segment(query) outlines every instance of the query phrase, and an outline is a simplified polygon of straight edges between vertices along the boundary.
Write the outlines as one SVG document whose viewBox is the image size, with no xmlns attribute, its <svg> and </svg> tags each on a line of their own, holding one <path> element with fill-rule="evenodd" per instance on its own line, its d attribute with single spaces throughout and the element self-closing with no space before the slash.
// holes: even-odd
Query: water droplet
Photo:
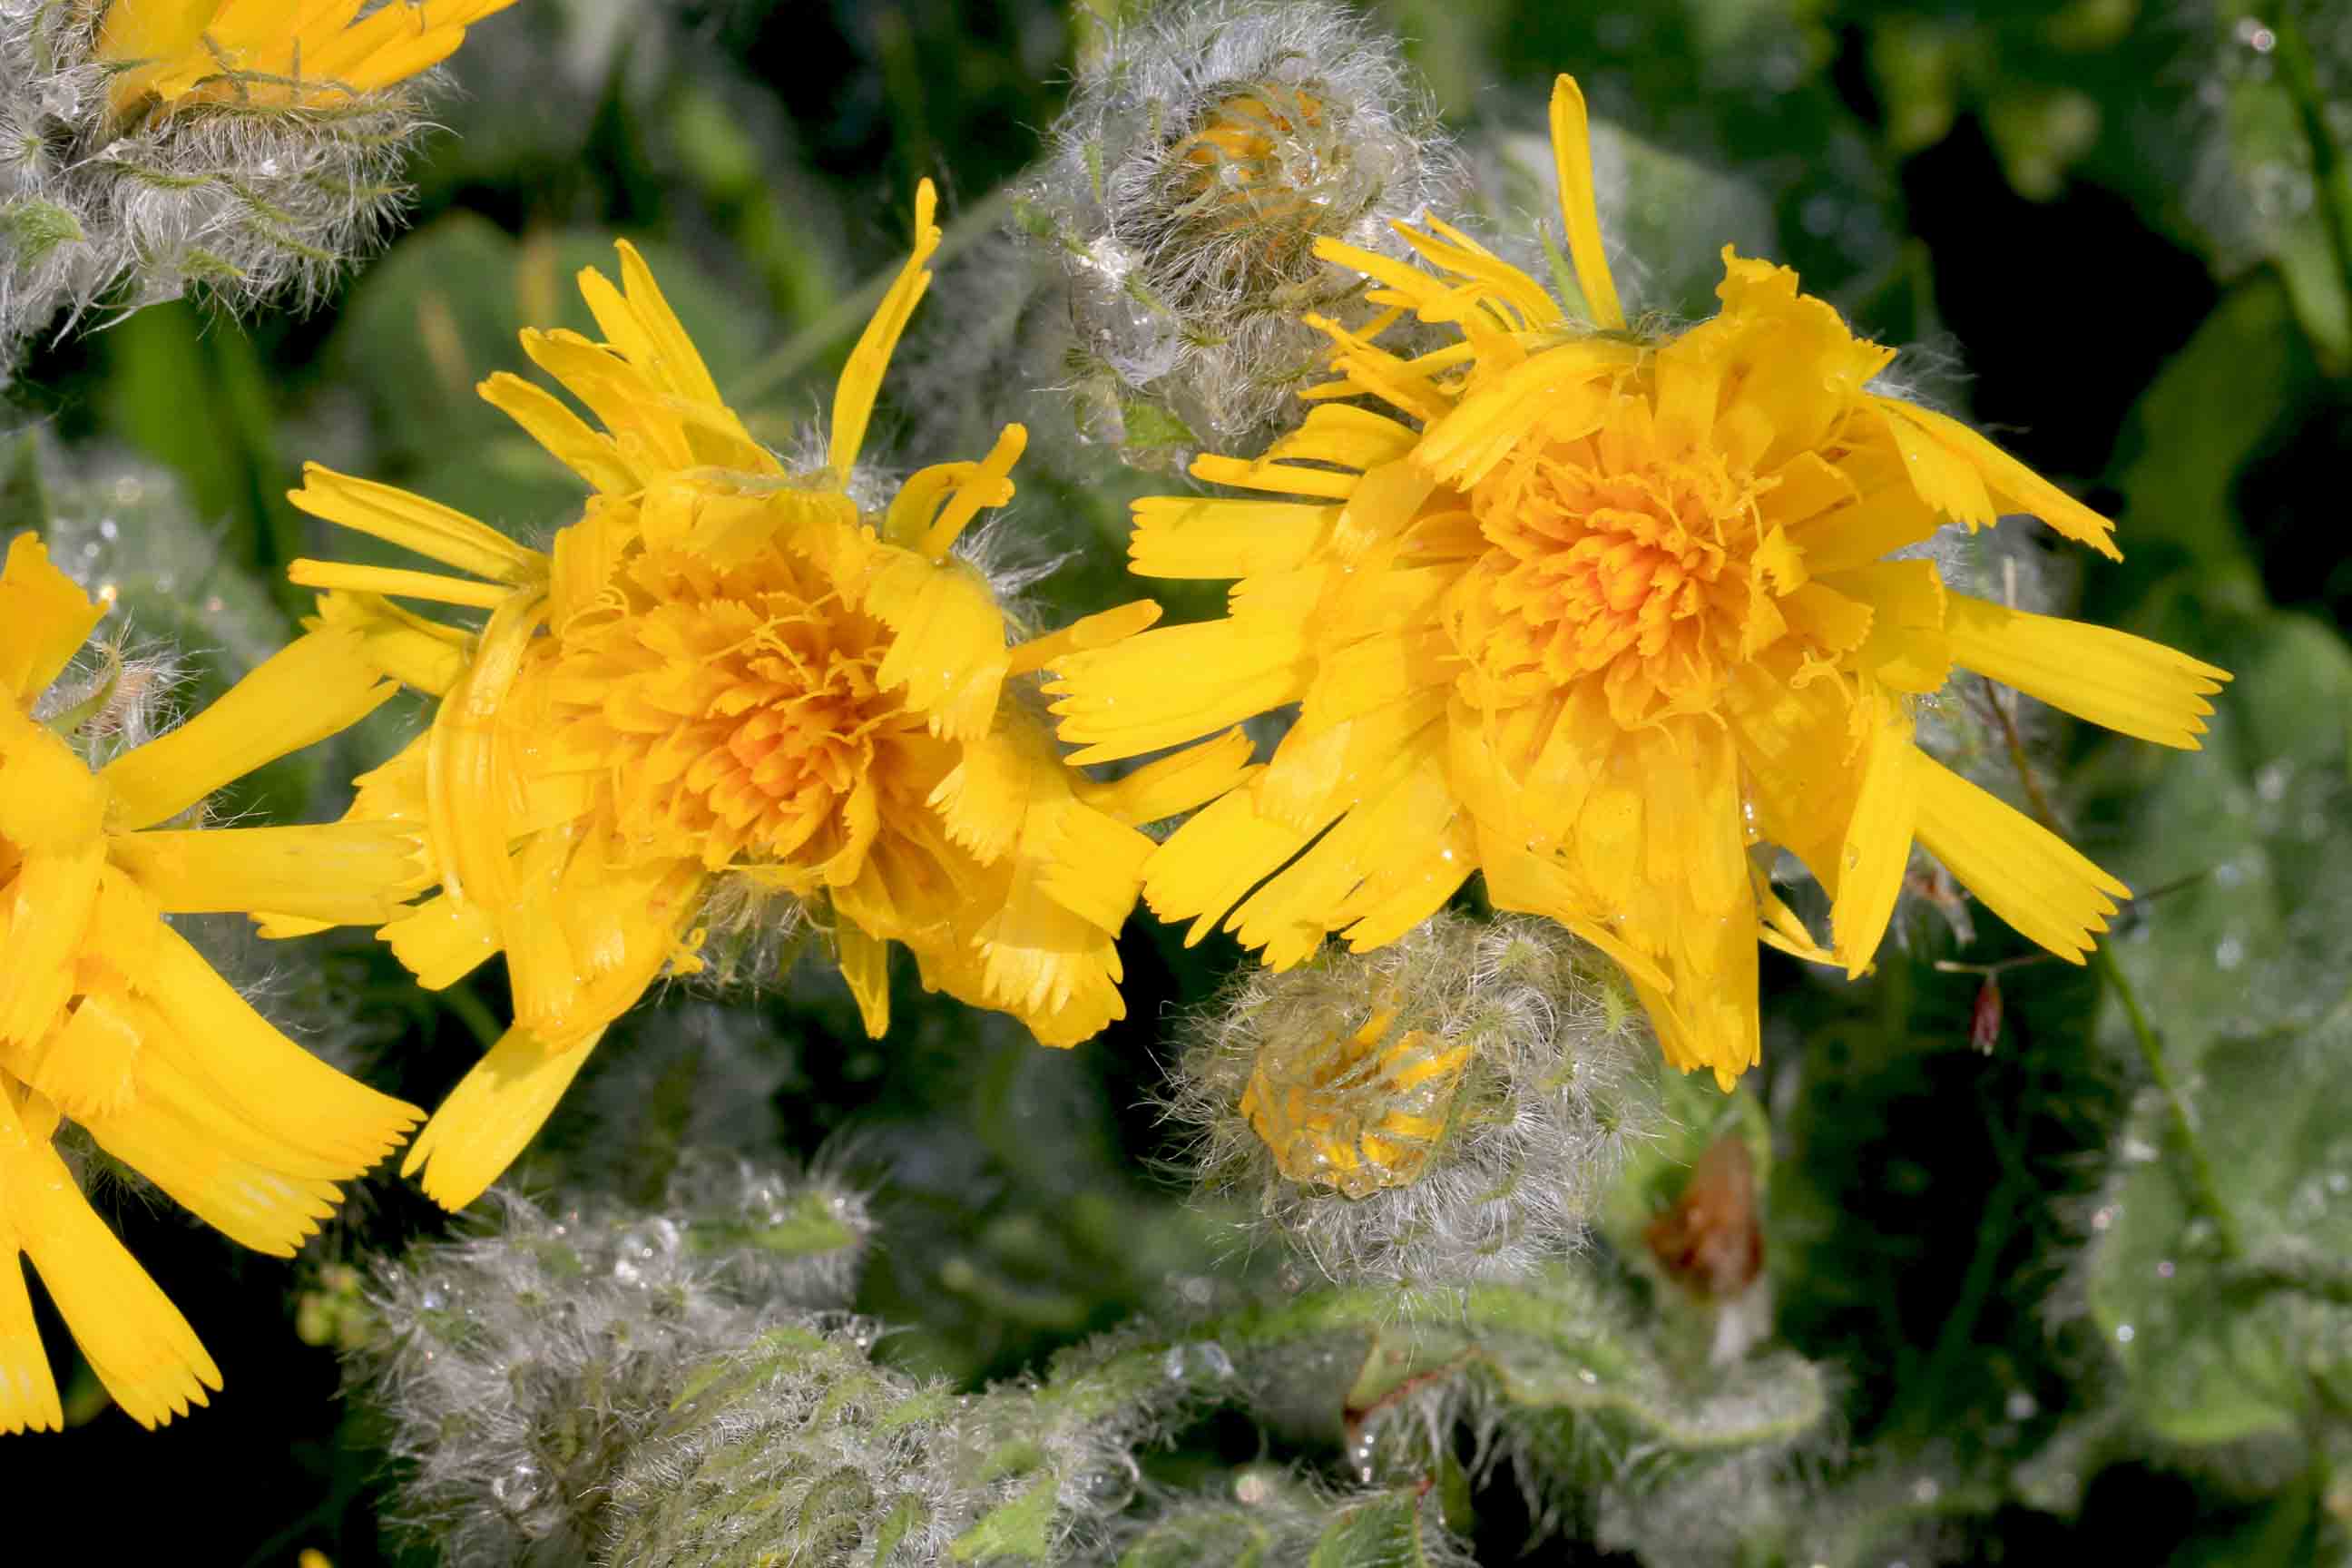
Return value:
<svg viewBox="0 0 2352 1568">
<path fill-rule="evenodd" d="M 2004 1406 L 2005 1415 L 2012 1421 L 2021 1422 L 2032 1419 L 2039 1411 L 2038 1402 L 2032 1394 L 2023 1390 L 2016 1390 L 2008 1394 Z"/>
<path fill-rule="evenodd" d="M 2117 1325 L 2115 1333 L 2116 1341 L 2120 1343 L 2131 1343 L 2136 1337 L 2136 1331 L 2133 1325 L 2126 1323 Z"/>
<path fill-rule="evenodd" d="M 2217 967 L 2224 971 L 2233 970 L 2242 964 L 2245 956 L 2244 942 L 2233 933 L 2223 937 L 2216 945 L 2214 956 Z"/>
<path fill-rule="evenodd" d="M 1911 1489 L 1911 1495 L 1914 1501 L 1922 1506 L 1932 1505 L 1940 1495 L 1940 1485 L 1933 1477 L 1923 1477 L 1915 1481 Z"/>
<path fill-rule="evenodd" d="M 537 1467 L 527 1461 L 520 1461 L 507 1471 L 492 1479 L 489 1489 L 494 1500 L 510 1515 L 522 1515 L 536 1505 L 543 1494 L 541 1473 Z"/>
<path fill-rule="evenodd" d="M 1580 1383 L 1588 1386 L 1597 1385 L 1599 1379 L 1594 1371 L 1589 1367 L 1579 1367 L 1577 1376 Z"/>
<path fill-rule="evenodd" d="M 2095 1211 L 2091 1219 L 2092 1228 L 2097 1232 L 2104 1232 L 2111 1227 L 2118 1213 L 2118 1205 L 2105 1205 Z"/>
<path fill-rule="evenodd" d="M 2170 1259 L 2161 1259 L 2155 1266 L 2155 1272 L 2158 1278 L 2164 1279 L 2171 1279 L 2176 1274 L 2176 1264 Z"/>
<path fill-rule="evenodd" d="M 1349 1466 L 1356 1475 L 1360 1484 L 1370 1485 L 1374 1478 L 1373 1457 L 1376 1444 L 1372 1433 L 1367 1427 L 1358 1431 L 1348 1446 L 1346 1456 Z"/>
<path fill-rule="evenodd" d="M 2252 17 L 2240 18 L 2235 30 L 2238 40 L 2255 54 L 2267 55 L 2275 48 L 2276 36 L 2273 29 Z"/>
</svg>

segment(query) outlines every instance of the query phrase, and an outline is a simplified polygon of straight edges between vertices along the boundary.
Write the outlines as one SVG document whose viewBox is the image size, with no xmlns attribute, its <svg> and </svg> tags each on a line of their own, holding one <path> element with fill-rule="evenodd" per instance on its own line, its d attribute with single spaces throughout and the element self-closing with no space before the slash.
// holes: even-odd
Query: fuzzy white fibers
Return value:
<svg viewBox="0 0 2352 1568">
<path fill-rule="evenodd" d="M 1060 260 L 1067 279 L 1072 324 L 1070 382 L 1083 431 L 1135 461 L 1163 464 L 1199 449 L 1253 452 L 1298 416 L 1297 391 L 1321 376 L 1329 340 L 1300 319 L 1310 312 L 1350 320 L 1367 314 L 1360 276 L 1314 257 L 1315 240 L 1327 237 L 1392 256 L 1404 253 L 1391 223 L 1418 219 L 1462 179 L 1430 100 L 1403 64 L 1398 47 L 1347 7 L 1318 1 L 1212 0 L 1159 5 L 1117 29 L 1098 57 L 1081 68 L 1066 110 L 1049 133 L 1047 153 L 1016 205 L 1016 226 Z"/>
<path fill-rule="evenodd" d="M 1287 973 L 1246 970 L 1214 1005 L 1195 1017 L 1166 1094 L 1165 1115 L 1192 1134 L 1183 1163 L 1204 1197 L 1250 1200 L 1240 1240 L 1282 1246 L 1335 1282 L 1441 1286 L 1526 1278 L 1573 1247 L 1632 1150 L 1664 1125 L 1657 1050 L 1614 969 L 1596 952 L 1546 921 L 1507 916 L 1485 922 L 1445 912 L 1387 946 L 1360 955 L 1332 949 Z M 1377 1011 L 1393 1011 L 1379 1044 L 1394 1051 L 1416 1030 L 1469 1053 L 1452 1094 L 1434 1100 L 1417 1085 L 1412 1113 L 1441 1120 L 1442 1128 L 1411 1150 L 1417 1175 L 1349 1197 L 1325 1180 L 1293 1180 L 1242 1104 L 1263 1064 L 1295 1082 L 1300 1064 L 1365 1027 Z M 1357 1071 L 1342 1076 L 1357 1117 L 1380 1086 Z"/>
<path fill-rule="evenodd" d="M 295 107 L 225 101 L 184 105 L 167 117 L 118 114 L 109 101 L 113 68 L 94 56 L 103 5 L 42 0 L 0 0 L 0 377 L 26 341 L 66 313 L 68 327 L 94 310 L 129 310 L 198 289 L 236 311 L 283 295 L 302 308 L 317 303 L 346 267 L 383 240 L 408 193 L 401 175 L 408 151 L 424 131 L 412 84 L 329 106 Z"/>
<path fill-rule="evenodd" d="M 450 1564 L 577 1564 L 588 1560 L 612 1530 L 613 1485 L 641 1443 L 656 1434 L 698 1373 L 738 1355 L 772 1331 L 865 1333 L 842 1314 L 868 1227 L 862 1197 L 820 1179 L 722 1160 L 686 1160 L 665 1205 L 641 1212 L 597 1199 L 556 1200 L 545 1207 L 503 1194 L 495 1229 L 474 1237 L 425 1245 L 377 1267 L 370 1300 L 383 1329 L 359 1361 L 368 1396 L 388 1421 L 390 1452 L 404 1464 L 394 1516 L 436 1543 Z M 830 1228 L 808 1223 L 813 1204 L 833 1220 Z"/>
</svg>

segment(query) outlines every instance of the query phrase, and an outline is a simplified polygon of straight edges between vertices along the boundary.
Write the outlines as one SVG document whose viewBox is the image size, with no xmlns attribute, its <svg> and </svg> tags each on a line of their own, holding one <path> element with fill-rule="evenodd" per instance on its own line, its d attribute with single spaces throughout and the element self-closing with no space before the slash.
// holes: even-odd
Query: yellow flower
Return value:
<svg viewBox="0 0 2352 1568">
<path fill-rule="evenodd" d="M 1391 1043 L 1386 1040 L 1402 1009 L 1391 1002 L 1373 1007 L 1366 1022 L 1351 1033 L 1333 1033 L 1299 1049 L 1298 1043 L 1270 1040 L 1261 1047 L 1238 1108 L 1270 1151 L 1282 1174 L 1296 1182 L 1333 1186 L 1350 1198 L 1418 1180 L 1441 1138 L 1472 1054 L 1471 1047 L 1426 1031 L 1408 1029 Z"/>
<path fill-rule="evenodd" d="M 252 768 L 341 730 L 392 694 L 352 633 L 328 630 L 298 639 L 188 723 L 92 771 L 34 708 L 101 615 L 27 532 L 14 539 L 0 580 L 0 912 L 6 962 L 0 968 L 0 1432 L 58 1427 L 61 1410 L 16 1254 L 26 1253 L 100 1380 L 127 1414 L 151 1426 L 203 1402 L 221 1378 L 188 1324 L 89 1207 L 51 1142 L 68 1116 L 100 1146 L 236 1241 L 288 1257 L 340 1200 L 335 1183 L 357 1175 L 394 1146 L 422 1113 L 343 1077 L 285 1037 L 251 1008 L 162 917 L 171 913 L 289 910 L 327 923 L 381 921 L 393 905 L 383 889 L 410 874 L 418 848 L 410 831 L 387 824 L 192 830 L 157 827 Z"/>
<path fill-rule="evenodd" d="M 1950 592 L 1928 558 L 1890 558 L 1954 521 L 1974 529 L 2021 510 L 2113 556 L 2109 523 L 1950 417 L 1868 389 L 1893 353 L 1858 339 L 1789 271 L 1728 251 L 1718 316 L 1659 342 L 1630 334 L 1601 252 L 1580 94 L 1564 76 L 1553 98 L 1553 132 L 1572 264 L 1595 331 L 1577 328 L 1542 287 L 1444 224 L 1405 234 L 1426 269 L 1325 240 L 1318 254 L 1371 277 L 1385 317 L 1360 334 L 1324 321 L 1338 376 L 1318 396 L 1379 399 L 1399 416 L 1331 401 L 1255 461 L 1202 458 L 1196 476 L 1279 499 L 1152 498 L 1137 503 L 1132 567 L 1149 577 L 1238 579 L 1225 619 L 1161 629 L 1056 660 L 1055 710 L 1081 763 L 1143 754 L 1294 701 L 1301 712 L 1267 767 L 1188 821 L 1151 858 L 1144 897 L 1162 917 L 1231 929 L 1277 968 L 1297 964 L 1336 931 L 1360 951 L 1391 942 L 1439 908 L 1477 869 L 1496 907 L 1548 915 L 1611 952 L 1636 984 L 1675 1066 L 1712 1068 L 1726 1086 L 1758 1059 L 1757 940 L 1862 973 L 1889 921 L 1915 837 L 2023 934 L 2078 963 L 2126 890 L 2059 838 L 1915 747 L 1913 705 L 1964 668 L 2127 735 L 2192 748 L 2223 672 L 2149 641 Z M 1832 894 L 1831 944 L 1822 949 L 1769 889 L 1752 849 L 1765 842 L 1794 851 Z M 1374 339 L 1409 311 L 1460 338 L 1416 359 L 1388 353 Z"/>
<path fill-rule="evenodd" d="M 1011 426 L 986 458 L 917 471 L 883 510 L 864 511 L 846 489 L 890 353 L 929 280 L 934 195 L 919 191 L 916 249 L 853 353 L 836 390 L 826 466 L 797 474 L 752 438 L 719 393 L 635 250 L 621 245 L 622 289 L 591 269 L 580 282 L 605 342 L 565 331 L 524 333 L 525 352 L 603 422 L 597 432 L 551 393 L 503 372 L 480 391 L 594 489 L 583 512 L 542 554 L 421 498 L 313 467 L 293 501 L 315 516 L 410 547 L 470 576 L 298 561 L 293 580 L 324 589 L 322 622 L 362 628 L 385 670 L 441 700 L 429 732 L 361 784 L 354 816 L 424 824 L 441 889 L 381 933 L 427 986 L 445 986 L 503 948 L 515 995 L 516 1025 L 433 1117 L 408 1158 L 436 1201 L 462 1207 L 500 1173 L 544 1120 L 601 1034 L 667 967 L 691 971 L 708 895 L 726 885 L 797 899 L 832 927 L 843 971 L 875 1036 L 888 1025 L 887 943 L 911 948 L 926 986 L 1017 1016 L 1047 1045 L 1072 1045 L 1122 1015 L 1114 938 L 1133 906 L 1151 843 L 1137 826 L 1188 808 L 1228 787 L 1247 760 L 1241 735 L 1099 785 L 1073 772 L 1011 685 L 1058 655 L 1141 628 L 1158 614 L 1148 603 L 1103 613 L 1049 637 L 1009 646 L 1007 618 L 984 578 L 950 549 L 982 508 L 1004 504 L 1024 432 Z M 488 610 L 478 637 L 391 608 L 384 594 Z"/>
<path fill-rule="evenodd" d="M 360 17 L 362 0 L 112 0 L 100 27 L 97 58 L 121 68 L 110 88 L 115 111 L 128 114 L 152 94 L 164 114 L 194 101 L 317 108 L 395 85 L 436 66 L 461 46 L 467 26 L 513 4 L 512 0 L 390 0 Z"/>
</svg>

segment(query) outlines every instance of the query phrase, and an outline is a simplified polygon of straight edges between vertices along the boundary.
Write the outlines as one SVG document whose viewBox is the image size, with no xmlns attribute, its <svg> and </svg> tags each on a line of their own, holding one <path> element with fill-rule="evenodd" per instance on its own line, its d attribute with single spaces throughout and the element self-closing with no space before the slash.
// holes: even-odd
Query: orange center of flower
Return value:
<svg viewBox="0 0 2352 1568">
<path fill-rule="evenodd" d="M 1753 558 L 1758 542 L 1754 484 L 1708 450 L 1667 457 L 1651 436 L 1647 404 L 1625 398 L 1594 435 L 1566 442 L 1532 439 L 1475 487 L 1471 503 L 1490 548 L 1471 579 L 1477 603 L 1465 627 L 1465 648 L 1483 674 L 1505 693 L 1555 689 L 1589 678 L 1602 680 L 1613 713 L 1628 727 L 1666 713 L 1711 708 L 1733 664 L 1751 653 L 1760 622 L 1778 618 L 1758 609 L 1765 593 Z"/>
<path fill-rule="evenodd" d="M 880 691 L 877 671 L 888 648 L 888 628 L 851 603 L 811 564 L 772 546 L 740 567 L 714 573 L 706 560 L 677 551 L 646 551 L 614 574 L 603 607 L 558 630 L 544 677 L 561 757 L 606 772 L 622 834 L 656 852 L 698 853 L 715 870 L 745 850 L 763 862 L 823 860 L 843 846 L 845 803 L 869 791 L 877 747 L 921 742 L 923 721 L 907 713 L 899 693 Z"/>
</svg>

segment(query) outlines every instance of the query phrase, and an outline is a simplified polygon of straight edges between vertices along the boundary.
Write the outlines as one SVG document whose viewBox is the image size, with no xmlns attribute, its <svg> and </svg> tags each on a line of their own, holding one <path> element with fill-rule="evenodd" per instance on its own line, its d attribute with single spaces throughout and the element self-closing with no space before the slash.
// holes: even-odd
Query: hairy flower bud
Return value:
<svg viewBox="0 0 2352 1568">
<path fill-rule="evenodd" d="M 693 1156 L 684 1161 L 663 1206 L 638 1212 L 596 1199 L 558 1200 L 544 1209 L 509 1196 L 491 1234 L 418 1247 L 402 1261 L 380 1264 L 373 1302 L 383 1330 L 360 1363 L 391 1424 L 390 1450 L 407 1464 L 400 1515 L 436 1541 L 450 1563 L 579 1563 L 607 1535 L 613 1480 L 701 1370 L 786 1324 L 803 1328 L 845 1302 L 867 1227 L 862 1198 L 825 1179 Z"/>
<path fill-rule="evenodd" d="M 1412 82 L 1394 46 L 1339 5 L 1217 0 L 1208 5 L 1161 7 L 1116 33 L 1097 58 L 1082 68 L 1068 109 L 1051 132 L 1048 156 L 1017 207 L 1020 228 L 1060 255 L 1070 282 L 1072 390 L 1085 435 L 1113 444 L 1129 461 L 1163 465 L 1202 448 L 1233 451 L 1261 443 L 1297 416 L 1297 394 L 1323 374 L 1319 335 L 1303 316 L 1369 317 L 1361 279 L 1314 257 L 1316 240 L 1332 237 L 1381 253 L 1402 254 L 1391 222 L 1423 215 L 1455 166 L 1426 97 Z"/>
<path fill-rule="evenodd" d="M 304 306 L 316 302 L 341 268 L 382 239 L 406 193 L 400 177 L 405 154 L 423 129 L 410 79 L 455 50 L 468 23 L 512 0 L 446 0 L 431 9 L 394 0 L 346 25 L 319 12 L 297 18 L 289 7 L 58 4 L 51 0 L 0 0 L 0 362 L 66 309 L 75 320 L 96 307 L 134 309 L 199 289 L 236 310 L 284 293 Z"/>
<path fill-rule="evenodd" d="M 1603 959 L 1544 921 L 1511 919 L 1485 923 L 1442 914 L 1388 947 L 1360 955 L 1330 952 L 1287 973 L 1248 973 L 1196 1024 L 1169 1090 L 1168 1116 L 1195 1134 L 1190 1153 L 1203 1192 L 1255 1197 L 1253 1222 L 1336 1280 L 1437 1284 L 1518 1277 L 1570 1247 L 1634 1141 L 1649 1135 L 1664 1116 L 1643 1034 Z"/>
</svg>

